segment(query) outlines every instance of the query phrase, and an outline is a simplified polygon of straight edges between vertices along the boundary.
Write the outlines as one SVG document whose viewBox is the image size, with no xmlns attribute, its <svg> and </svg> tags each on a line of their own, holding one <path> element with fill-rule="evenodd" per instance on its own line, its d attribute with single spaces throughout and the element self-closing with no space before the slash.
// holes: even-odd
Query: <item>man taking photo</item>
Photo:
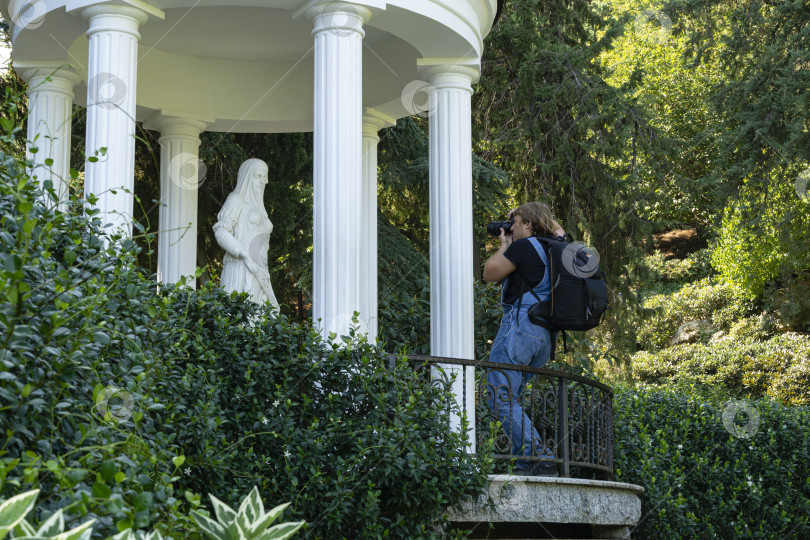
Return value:
<svg viewBox="0 0 810 540">
<path fill-rule="evenodd" d="M 501 227 L 499 249 L 485 264 L 483 275 L 485 282 L 502 282 L 501 300 L 503 315 L 499 331 L 493 343 L 489 361 L 503 364 L 542 367 L 548 362 L 555 339 L 547 329 L 529 322 L 528 309 L 539 300 L 545 301 L 550 298 L 551 287 L 547 256 L 536 236 L 564 236 L 565 232 L 554 219 L 548 206 L 544 203 L 530 202 L 520 206 L 508 213 L 512 222 L 510 234 Z M 490 371 L 487 376 L 489 405 L 497 412 L 508 437 L 512 439 L 512 455 L 553 457 L 554 453 L 541 441 L 538 433 L 517 401 L 531 375 L 527 373 L 503 369 Z M 515 475 L 557 476 L 556 465 L 550 461 L 537 461 L 517 460 Z"/>
</svg>

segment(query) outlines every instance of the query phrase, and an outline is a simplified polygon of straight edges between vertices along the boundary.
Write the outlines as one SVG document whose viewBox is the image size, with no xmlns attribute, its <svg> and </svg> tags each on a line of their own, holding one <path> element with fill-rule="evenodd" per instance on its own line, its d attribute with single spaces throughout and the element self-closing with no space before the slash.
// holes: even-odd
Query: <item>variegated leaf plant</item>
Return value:
<svg viewBox="0 0 810 540">
<path fill-rule="evenodd" d="M 191 512 L 192 517 L 206 537 L 215 540 L 283 540 L 289 538 L 304 525 L 305 521 L 282 523 L 268 528 L 282 513 L 289 503 L 277 506 L 268 512 L 264 512 L 264 507 L 257 487 L 254 487 L 243 501 L 237 512 L 211 494 L 210 496 L 215 513 L 216 521 L 196 511 Z"/>
</svg>

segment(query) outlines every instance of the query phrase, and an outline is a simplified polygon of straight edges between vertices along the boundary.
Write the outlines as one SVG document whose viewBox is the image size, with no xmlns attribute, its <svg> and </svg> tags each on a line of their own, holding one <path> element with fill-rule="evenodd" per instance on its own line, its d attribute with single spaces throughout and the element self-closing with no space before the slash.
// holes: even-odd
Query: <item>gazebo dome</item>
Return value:
<svg viewBox="0 0 810 540">
<path fill-rule="evenodd" d="M 136 119 L 144 122 L 162 113 L 203 120 L 210 131 L 261 132 L 296 132 L 313 130 L 314 47 L 312 22 L 306 11 L 318 2 L 305 0 L 170 0 L 101 2 L 89 0 L 3 0 L 5 11 L 11 27 L 15 67 L 22 68 L 60 61 L 74 66 L 82 79 L 74 88 L 75 104 L 86 105 L 88 76 L 87 6 L 113 3 L 140 9 L 149 20 L 139 27 L 140 38 L 138 47 Z M 436 59 L 478 67 L 483 50 L 483 39 L 490 30 L 500 7 L 496 0 L 369 0 L 348 4 L 358 10 L 367 10 L 362 52 L 362 105 L 394 119 L 414 114 L 414 93 L 420 80 L 419 67 Z M 126 91 L 112 86 L 103 91 L 113 94 Z"/>
</svg>

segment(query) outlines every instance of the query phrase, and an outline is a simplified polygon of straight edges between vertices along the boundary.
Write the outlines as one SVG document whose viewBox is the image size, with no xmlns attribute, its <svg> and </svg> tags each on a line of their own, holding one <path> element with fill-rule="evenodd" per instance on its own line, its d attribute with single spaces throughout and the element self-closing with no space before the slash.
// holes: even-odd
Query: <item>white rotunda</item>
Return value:
<svg viewBox="0 0 810 540">
<path fill-rule="evenodd" d="M 112 228 L 130 232 L 133 209 L 135 122 L 161 133 L 161 194 L 158 277 L 171 283 L 195 272 L 199 134 L 203 132 L 314 132 L 314 254 L 313 313 L 324 332 L 345 333 L 355 310 L 371 336 L 377 335 L 376 200 L 378 130 L 405 116 L 423 112 L 430 117 L 430 189 L 431 351 L 434 356 L 474 359 L 471 125 L 472 86 L 479 78 L 484 39 L 497 18 L 505 0 L 71 0 L 0 0 L 3 15 L 10 25 L 14 67 L 29 84 L 28 138 L 37 142 L 34 173 L 40 180 L 51 179 L 58 193 L 64 193 L 68 170 L 72 104 L 87 106 L 86 154 L 100 159 L 85 166 L 85 195 L 96 194 L 98 207 Z M 473 397 L 472 386 L 458 393 Z"/>
</svg>

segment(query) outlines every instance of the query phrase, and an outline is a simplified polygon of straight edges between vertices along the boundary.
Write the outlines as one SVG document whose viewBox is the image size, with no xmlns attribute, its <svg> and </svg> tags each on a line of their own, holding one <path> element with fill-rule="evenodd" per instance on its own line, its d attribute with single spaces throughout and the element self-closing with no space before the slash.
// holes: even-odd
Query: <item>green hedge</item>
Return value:
<svg viewBox="0 0 810 540">
<path fill-rule="evenodd" d="M 809 407 L 788 407 L 766 400 L 756 400 L 746 406 L 760 422 L 752 438 L 738 438 L 725 428 L 722 417 L 727 404 L 715 405 L 686 395 L 651 389 L 632 389 L 617 386 L 614 399 L 615 453 L 616 480 L 643 486 L 646 490 L 642 498 L 642 517 L 632 536 L 639 539 L 716 538 L 810 538 L 810 411 Z M 737 424 L 746 423 L 745 414 L 738 414 Z"/>
<path fill-rule="evenodd" d="M 348 337 L 326 344 L 315 330 L 280 317 L 273 318 L 243 297 L 228 296 L 216 286 L 197 291 L 167 289 L 166 320 L 176 325 L 173 340 L 162 343 L 162 367 L 144 380 L 165 400 L 166 407 L 151 416 L 155 431 L 182 445 L 186 459 L 180 485 L 194 492 L 207 490 L 226 501 L 238 501 L 256 483 L 265 499 L 291 502 L 289 519 L 305 519 L 308 523 L 307 534 L 314 538 L 443 537 L 452 533 L 439 528 L 445 508 L 479 493 L 491 463 L 485 447 L 477 458 L 464 454 L 464 439 L 451 428 L 449 411 L 455 410 L 449 390 L 431 384 L 427 371 L 415 371 L 409 363 L 400 362 L 389 368 L 387 355 L 359 338 Z"/>
<path fill-rule="evenodd" d="M 712 395 L 724 397 L 757 398 L 768 396 L 792 405 L 810 405 L 810 336 L 799 334 L 782 334 L 763 342 L 752 338 L 729 338 L 710 344 L 687 344 L 671 347 L 656 353 L 640 352 L 633 357 L 633 374 L 642 382 L 663 387 L 695 387 L 704 395 Z"/>
<path fill-rule="evenodd" d="M 160 339 L 154 321 L 155 284 L 133 267 L 137 250 L 132 242 L 120 243 L 118 251 L 105 247 L 96 223 L 83 216 L 79 200 L 67 214 L 50 212 L 37 200 L 41 196 L 25 172 L 29 164 L 15 158 L 4 144 L 0 161 L 0 255 L 0 424 L 0 499 L 34 488 L 41 489 L 39 503 L 31 519 L 38 521 L 60 508 L 64 509 L 69 528 L 92 518 L 97 518 L 96 537 L 100 538 L 129 527 L 145 527 L 151 523 L 171 530 L 188 520 L 178 511 L 182 503 L 174 488 L 179 453 L 178 444 L 143 431 L 143 420 L 162 403 L 140 382 L 160 360 L 144 343 Z M 117 387 L 129 393 L 138 407 L 131 415 L 122 410 L 122 391 L 105 402 L 125 419 L 120 423 L 107 421 L 97 408 L 98 389 Z"/>
</svg>

